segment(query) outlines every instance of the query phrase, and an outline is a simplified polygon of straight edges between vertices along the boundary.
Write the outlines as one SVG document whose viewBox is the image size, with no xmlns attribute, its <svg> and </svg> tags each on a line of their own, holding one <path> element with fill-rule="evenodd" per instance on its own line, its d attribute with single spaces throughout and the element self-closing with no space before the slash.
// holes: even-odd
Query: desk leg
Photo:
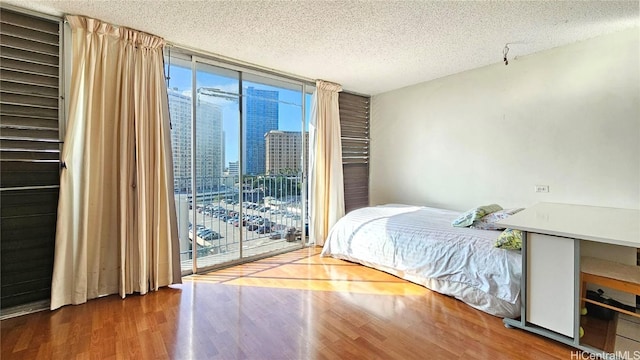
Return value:
<svg viewBox="0 0 640 360">
<path fill-rule="evenodd" d="M 596 355 L 602 358 L 610 358 L 611 354 L 599 349 L 594 348 L 580 344 L 579 330 L 580 322 L 580 240 L 574 240 L 574 271 L 575 277 L 574 292 L 574 335 L 572 338 L 526 322 L 527 306 L 527 277 L 528 262 L 527 258 L 528 238 L 527 233 L 523 231 L 522 258 L 521 300 L 521 315 L 519 320 L 504 317 L 503 322 L 506 328 L 515 328 L 524 330 L 559 342 L 573 347 L 584 352 Z"/>
<path fill-rule="evenodd" d="M 574 346 L 580 346 L 580 331 L 581 295 L 581 287 L 580 264 L 581 259 L 580 248 L 580 240 L 574 238 L 574 277 L 575 281 L 574 286 L 574 332 L 573 336 L 574 340 Z"/>
</svg>

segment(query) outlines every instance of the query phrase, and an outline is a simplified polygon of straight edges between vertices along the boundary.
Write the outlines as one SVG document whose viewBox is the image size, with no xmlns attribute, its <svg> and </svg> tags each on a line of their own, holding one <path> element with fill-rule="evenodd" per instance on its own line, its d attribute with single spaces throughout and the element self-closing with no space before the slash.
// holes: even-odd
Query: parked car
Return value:
<svg viewBox="0 0 640 360">
<path fill-rule="evenodd" d="M 214 231 L 212 231 L 199 237 L 205 241 L 209 241 L 222 238 L 222 236 L 218 233 Z"/>
<path fill-rule="evenodd" d="M 205 227 L 204 225 L 200 224 L 196 224 L 196 228 L 197 230 L 202 229 L 206 228 Z M 189 223 L 189 230 L 191 230 L 193 226 L 192 223 Z"/>
<path fill-rule="evenodd" d="M 255 231 L 256 233 L 263 234 L 270 233 L 271 231 L 271 226 L 269 225 L 260 225 Z"/>
<path fill-rule="evenodd" d="M 203 231 L 208 229 L 204 226 L 205 225 L 198 224 L 196 226 L 196 234 L 200 235 L 199 234 Z M 189 234 L 189 238 L 192 238 L 193 236 L 193 231 L 190 225 Z"/>
<path fill-rule="evenodd" d="M 213 230 L 207 228 L 199 231 L 197 231 L 197 236 L 200 237 L 206 236 L 208 234 L 213 232 Z"/>
<path fill-rule="evenodd" d="M 255 221 L 259 225 L 271 226 L 272 224 L 272 222 L 268 219 L 265 218 L 261 218 Z"/>
</svg>

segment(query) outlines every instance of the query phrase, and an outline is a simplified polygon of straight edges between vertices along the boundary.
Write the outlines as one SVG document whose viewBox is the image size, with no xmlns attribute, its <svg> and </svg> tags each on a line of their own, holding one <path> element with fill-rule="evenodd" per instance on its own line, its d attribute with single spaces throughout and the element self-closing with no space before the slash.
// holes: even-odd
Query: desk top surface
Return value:
<svg viewBox="0 0 640 360">
<path fill-rule="evenodd" d="M 533 206 L 500 221 L 499 224 L 516 229 L 544 234 L 567 237 L 625 246 L 640 248 L 640 210 L 553 203 L 539 203 Z"/>
</svg>

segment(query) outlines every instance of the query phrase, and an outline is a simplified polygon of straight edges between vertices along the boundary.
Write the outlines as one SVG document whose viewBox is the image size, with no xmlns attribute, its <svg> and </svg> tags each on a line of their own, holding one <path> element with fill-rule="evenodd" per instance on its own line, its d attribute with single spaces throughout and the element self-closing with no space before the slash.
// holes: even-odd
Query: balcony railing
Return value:
<svg viewBox="0 0 640 360">
<path fill-rule="evenodd" d="M 212 177 L 197 179 L 198 185 L 194 202 L 190 178 L 176 179 L 176 200 L 181 259 L 183 272 L 192 271 L 194 237 L 196 246 L 196 256 L 198 268 L 206 268 L 236 260 L 241 257 L 248 257 L 289 248 L 300 247 L 306 231 L 302 208 L 302 182 L 300 174 L 290 175 L 244 177 L 241 185 L 238 181 L 238 177 Z"/>
</svg>

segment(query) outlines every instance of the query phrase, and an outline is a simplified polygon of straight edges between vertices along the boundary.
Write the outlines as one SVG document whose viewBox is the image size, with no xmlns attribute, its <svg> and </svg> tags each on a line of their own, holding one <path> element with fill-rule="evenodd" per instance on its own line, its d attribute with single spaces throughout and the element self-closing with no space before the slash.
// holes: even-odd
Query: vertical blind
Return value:
<svg viewBox="0 0 640 360">
<path fill-rule="evenodd" d="M 50 295 L 59 182 L 59 152 L 60 148 L 59 125 L 60 91 L 60 32 L 61 22 L 32 16 L 0 8 L 0 220 L 1 295 L 0 304 L 2 309 L 48 299 Z"/>
<path fill-rule="evenodd" d="M 369 110 L 370 98 L 344 92 L 339 92 L 339 107 L 341 128 L 344 183 L 345 213 L 369 205 L 369 157 L 370 153 L 369 130 Z"/>
</svg>

